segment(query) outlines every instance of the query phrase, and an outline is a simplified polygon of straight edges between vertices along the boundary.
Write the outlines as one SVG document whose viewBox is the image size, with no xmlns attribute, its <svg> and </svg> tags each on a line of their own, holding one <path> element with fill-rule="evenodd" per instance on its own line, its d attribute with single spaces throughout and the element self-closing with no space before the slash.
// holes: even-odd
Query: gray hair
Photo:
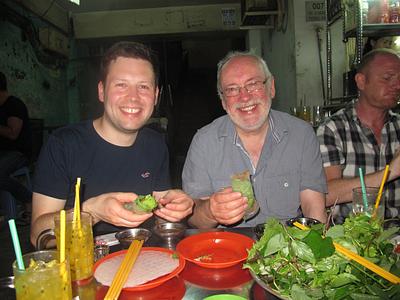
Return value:
<svg viewBox="0 0 400 300">
<path fill-rule="evenodd" d="M 236 57 L 250 57 L 254 58 L 261 67 L 264 72 L 265 76 L 268 78 L 268 82 L 270 82 L 270 78 L 272 78 L 272 75 L 264 59 L 258 55 L 250 51 L 231 51 L 223 58 L 218 62 L 217 67 L 217 88 L 218 94 L 221 100 L 222 100 L 222 92 L 220 83 L 220 79 L 223 67 L 232 59 Z"/>
</svg>

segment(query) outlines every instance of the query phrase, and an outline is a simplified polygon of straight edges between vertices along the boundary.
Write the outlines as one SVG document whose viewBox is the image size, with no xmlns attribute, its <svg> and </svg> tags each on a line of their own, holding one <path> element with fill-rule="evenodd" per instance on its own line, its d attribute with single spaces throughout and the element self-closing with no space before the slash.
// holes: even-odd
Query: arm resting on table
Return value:
<svg viewBox="0 0 400 300">
<path fill-rule="evenodd" d="M 327 215 L 326 217 L 325 202 L 325 195 L 322 193 L 308 189 L 307 189 L 300 192 L 300 198 L 301 208 L 304 216 L 307 217 L 316 219 L 323 223 L 326 223 Z"/>
<path fill-rule="evenodd" d="M 212 228 L 217 227 L 218 223 L 214 218 L 211 213 L 210 208 L 209 198 L 203 198 L 201 199 L 195 199 L 194 201 L 195 203 L 192 216 L 188 219 L 189 224 L 197 228 Z"/>
<path fill-rule="evenodd" d="M 328 188 L 328 192 L 326 202 L 326 206 L 333 206 L 337 198 L 338 199 L 337 204 L 351 202 L 352 200 L 352 189 L 356 187 L 360 187 L 360 182 L 359 177 L 349 178 L 342 178 L 342 167 L 338 165 L 333 166 L 325 167 L 325 172 L 327 180 Z M 373 187 L 379 187 L 385 170 L 381 170 L 364 176 L 365 185 Z"/>
<path fill-rule="evenodd" d="M 51 197 L 41 194 L 37 193 L 33 193 L 32 206 L 31 230 L 30 235 L 30 239 L 32 244 L 36 247 L 36 242 L 37 238 L 41 232 L 47 229 L 54 228 L 54 217 L 59 211 L 63 209 L 65 204 L 65 200 Z"/>
</svg>

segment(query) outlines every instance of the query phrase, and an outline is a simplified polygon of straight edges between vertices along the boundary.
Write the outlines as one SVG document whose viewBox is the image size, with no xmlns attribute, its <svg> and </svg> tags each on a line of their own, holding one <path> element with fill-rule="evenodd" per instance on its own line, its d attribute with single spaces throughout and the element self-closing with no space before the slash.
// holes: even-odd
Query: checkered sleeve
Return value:
<svg viewBox="0 0 400 300">
<path fill-rule="evenodd" d="M 320 144 L 320 149 L 322 157 L 323 165 L 325 167 L 336 165 L 340 165 L 345 163 L 345 160 L 343 152 L 343 143 L 340 138 L 336 125 L 333 121 L 328 121 L 320 126 L 317 130 L 317 137 Z"/>
</svg>

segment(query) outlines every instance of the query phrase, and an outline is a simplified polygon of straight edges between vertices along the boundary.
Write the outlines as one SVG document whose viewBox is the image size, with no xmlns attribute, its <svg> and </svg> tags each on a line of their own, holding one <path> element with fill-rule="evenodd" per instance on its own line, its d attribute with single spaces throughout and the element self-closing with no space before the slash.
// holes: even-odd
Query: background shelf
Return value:
<svg viewBox="0 0 400 300">
<path fill-rule="evenodd" d="M 395 36 L 400 35 L 400 23 L 392 23 L 388 24 L 384 23 L 386 24 L 364 24 L 362 27 L 362 32 L 363 36 L 367 37 L 374 36 Z M 355 28 L 345 32 L 345 38 L 356 37 L 357 29 L 358 28 Z"/>
</svg>

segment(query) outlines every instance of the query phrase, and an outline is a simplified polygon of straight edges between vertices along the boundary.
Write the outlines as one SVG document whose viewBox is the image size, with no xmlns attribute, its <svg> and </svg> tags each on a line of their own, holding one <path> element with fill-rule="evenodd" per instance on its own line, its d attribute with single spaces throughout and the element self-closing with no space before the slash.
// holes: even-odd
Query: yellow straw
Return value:
<svg viewBox="0 0 400 300">
<path fill-rule="evenodd" d="M 382 180 L 377 197 L 375 202 L 375 206 L 374 212 L 375 214 L 375 209 L 376 211 L 380 203 L 381 198 L 383 191 L 383 189 L 387 179 L 389 171 L 389 165 L 386 165 L 384 173 Z"/>
<path fill-rule="evenodd" d="M 392 283 L 396 284 L 400 284 L 400 278 L 375 264 L 371 262 L 357 254 L 335 242 L 333 242 L 333 244 L 337 252 L 341 253 L 349 259 L 355 261 L 377 274 L 386 279 Z M 292 224 L 302 230 L 306 230 L 310 228 L 298 222 L 295 222 Z"/>
<path fill-rule="evenodd" d="M 109 288 L 105 296 L 104 300 L 117 300 L 126 281 L 134 265 L 136 260 L 140 253 L 144 240 L 134 240 L 131 244 L 128 250 L 125 255 L 123 260 L 117 271 Z"/>
<path fill-rule="evenodd" d="M 79 177 L 78 176 L 77 181 L 75 188 L 75 195 L 74 212 L 74 221 L 77 222 L 77 221 L 80 222 L 80 194 L 79 196 L 80 186 L 81 178 Z"/>
<path fill-rule="evenodd" d="M 66 254 L 65 250 L 66 232 L 66 214 L 65 210 L 61 210 L 60 213 L 60 264 L 60 273 L 65 285 L 69 285 L 68 280 L 68 272 L 66 268 L 66 262 L 65 264 Z"/>
<path fill-rule="evenodd" d="M 65 260 L 65 242 L 66 224 L 66 215 L 65 210 L 61 210 L 60 213 L 60 262 L 64 262 Z"/>
</svg>

